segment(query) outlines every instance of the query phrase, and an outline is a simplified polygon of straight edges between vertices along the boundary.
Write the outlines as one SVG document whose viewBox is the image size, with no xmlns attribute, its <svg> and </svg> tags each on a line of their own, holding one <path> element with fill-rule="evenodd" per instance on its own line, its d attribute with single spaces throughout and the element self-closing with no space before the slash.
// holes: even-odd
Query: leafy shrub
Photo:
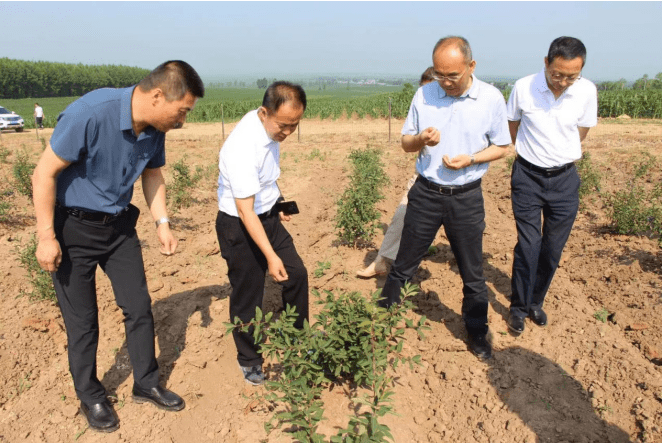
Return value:
<svg viewBox="0 0 662 444">
<path fill-rule="evenodd" d="M 0 146 L 0 163 L 7 163 L 7 159 L 10 154 L 10 150 L 3 146 Z"/>
<path fill-rule="evenodd" d="M 9 190 L 0 190 L 0 222 L 6 222 L 8 219 L 8 210 L 11 208 L 10 197 L 13 193 Z"/>
<path fill-rule="evenodd" d="M 268 432 L 284 423 L 293 426 L 287 429 L 300 442 L 320 442 L 327 437 L 317 433 L 318 423 L 323 419 L 324 405 L 320 398 L 323 391 L 343 382 L 354 383 L 364 391 L 364 395 L 353 398 L 356 414 L 350 418 L 347 426 L 330 439 L 334 442 L 383 442 L 387 439 L 393 439 L 388 427 L 378 422 L 379 418 L 394 411 L 391 403 L 393 378 L 387 375 L 388 368 L 396 369 L 399 363 L 420 363 L 420 356 L 406 357 L 402 355 L 404 328 L 414 328 L 422 338 L 426 329 L 424 316 L 416 323 L 404 315 L 414 306 L 407 298 L 418 292 L 418 287 L 407 284 L 403 290 L 403 303 L 387 309 L 376 306 L 380 291 L 375 292 L 368 301 L 356 292 L 336 295 L 325 290 L 325 299 L 317 301 L 324 307 L 315 317 L 316 321 L 312 326 L 306 321 L 302 330 L 293 327 L 296 316 L 295 308 L 288 305 L 276 321 L 271 312 L 264 315 L 258 308 L 254 319 L 244 325 L 237 317 L 233 323 L 228 323 L 228 333 L 236 329 L 247 332 L 252 330 L 256 343 L 261 343 L 260 352 L 274 361 L 281 371 L 277 378 L 266 382 L 267 393 L 264 398 L 275 407 L 282 405 L 285 409 L 277 409 L 265 427 Z"/>
<path fill-rule="evenodd" d="M 376 149 L 367 149 L 363 150 L 353 150 L 348 158 L 352 161 L 353 172 L 350 178 L 350 184 L 341 197 L 337 202 L 336 226 L 339 230 L 338 235 L 343 242 L 355 246 L 359 241 L 370 242 L 374 236 L 381 214 L 374 206 L 385 197 L 381 194 L 381 188 L 389 182 L 388 178 L 384 172 L 380 151 Z"/>
<path fill-rule="evenodd" d="M 23 146 L 23 150 L 16 154 L 16 159 L 13 165 L 13 174 L 16 184 L 17 191 L 25 196 L 32 197 L 32 182 L 31 177 L 35 169 L 36 165 L 30 161 L 27 151 L 25 150 L 25 146 Z"/>
<path fill-rule="evenodd" d="M 581 184 L 579 190 L 580 207 L 583 208 L 585 204 L 585 198 L 594 192 L 600 192 L 600 180 L 601 178 L 599 172 L 594 167 L 589 152 L 584 152 L 581 159 L 576 162 L 576 167 L 581 180 Z"/>
<path fill-rule="evenodd" d="M 190 207 L 194 201 L 191 193 L 193 188 L 199 181 L 203 173 L 202 169 L 198 168 L 195 175 L 192 175 L 188 166 L 183 158 L 173 164 L 173 183 L 170 185 L 167 196 L 171 207 L 176 214 L 180 209 Z"/>
<path fill-rule="evenodd" d="M 25 246 L 17 251 L 21 266 L 27 271 L 29 281 L 32 287 L 32 291 L 28 294 L 30 299 L 56 301 L 56 296 L 51 277 L 49 273 L 41 269 L 35 255 L 38 243 L 34 234 Z"/>
<path fill-rule="evenodd" d="M 647 178 L 651 169 L 655 164 L 655 157 L 648 155 L 646 159 L 635 166 L 634 171 L 634 176 L 625 189 L 616 191 L 606 197 L 607 209 L 612 226 L 618 234 L 642 235 L 657 234 L 662 244 L 662 186 L 659 182 L 652 190 L 647 191 L 642 184 Z"/>
</svg>

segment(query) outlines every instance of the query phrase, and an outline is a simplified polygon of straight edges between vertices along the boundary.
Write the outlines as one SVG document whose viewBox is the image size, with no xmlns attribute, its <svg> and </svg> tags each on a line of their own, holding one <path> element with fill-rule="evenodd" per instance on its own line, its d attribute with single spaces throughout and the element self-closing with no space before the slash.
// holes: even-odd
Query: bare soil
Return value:
<svg viewBox="0 0 662 444">
<path fill-rule="evenodd" d="M 422 356 L 422 367 L 399 368 L 395 374 L 395 409 L 398 415 L 384 418 L 397 442 L 489 442 L 576 441 L 585 442 L 662 441 L 662 255 L 656 239 L 616 235 L 608 228 L 607 210 L 595 194 L 577 220 L 545 305 L 551 323 L 544 329 L 527 322 L 525 334 L 517 338 L 507 333 L 512 253 L 517 238 L 511 209 L 508 160 L 494 161 L 483 182 L 487 223 L 484 241 L 484 267 L 490 293 L 490 325 L 495 349 L 492 361 L 480 362 L 467 349 L 461 316 L 461 278 L 442 229 L 434 243 L 439 251 L 424 260 L 415 278 L 421 289 L 413 316 L 425 315 L 431 328 L 425 341 L 409 335 L 404 351 Z M 272 413 L 255 398 L 265 389 L 248 386 L 241 377 L 231 336 L 225 334 L 230 290 L 225 262 L 220 256 L 215 233 L 217 158 L 222 139 L 221 124 L 189 124 L 167 135 L 168 165 L 185 156 L 188 165 L 204 167 L 208 173 L 193 191 L 194 205 L 173 216 L 180 243 L 179 253 L 167 258 L 159 254 L 154 227 L 138 183 L 133 202 L 143 211 L 138 226 L 156 323 L 157 353 L 164 384 L 186 398 L 187 408 L 179 413 L 164 412 L 149 404 L 137 405 L 131 399 L 132 375 L 125 344 L 122 311 L 116 306 L 109 281 L 100 270 L 97 277 L 101 332 L 98 354 L 98 375 L 113 396 L 122 427 L 109 435 L 88 430 L 68 372 L 65 329 L 56 303 L 29 300 L 30 284 L 16 254 L 36 229 L 31 201 L 13 192 L 9 221 L 0 224 L 0 385 L 0 442 L 223 442 L 292 441 L 283 429 L 266 434 L 263 424 Z M 299 143 L 296 134 L 282 144 L 281 188 L 288 199 L 297 200 L 301 212 L 287 226 L 308 269 L 312 288 L 335 290 L 358 290 L 367 295 L 384 285 L 384 278 L 361 280 L 353 274 L 373 259 L 384 234 L 379 232 L 372 247 L 357 250 L 337 243 L 334 219 L 337 199 L 348 184 L 348 152 L 369 145 L 381 148 L 391 182 L 379 207 L 385 229 L 414 169 L 414 156 L 403 153 L 397 142 L 402 121 L 393 124 L 393 143 L 387 143 L 388 121 L 344 119 L 337 121 L 304 120 Z M 662 157 L 662 121 L 602 120 L 584 143 L 602 177 L 602 193 L 626 187 L 634 166 L 645 152 Z M 26 149 L 35 162 L 43 146 L 33 130 L 20 134 L 2 133 L 0 144 L 11 152 L 0 172 L 1 188 L 14 190 L 11 166 L 19 150 Z M 343 385 L 324 394 L 326 413 L 320 432 L 331 436 L 354 410 Z M 279 286 L 268 282 L 265 310 L 280 310 Z M 313 275 L 319 261 L 329 261 L 332 267 L 319 279 Z M 650 187 L 662 178 L 656 162 Z M 593 316 L 604 309 L 609 316 L 605 323 Z M 51 129 L 39 134 L 49 140 Z M 311 295 L 312 314 L 318 310 Z M 226 136 L 234 125 L 225 125 Z M 173 170 L 165 168 L 168 181 Z"/>
</svg>

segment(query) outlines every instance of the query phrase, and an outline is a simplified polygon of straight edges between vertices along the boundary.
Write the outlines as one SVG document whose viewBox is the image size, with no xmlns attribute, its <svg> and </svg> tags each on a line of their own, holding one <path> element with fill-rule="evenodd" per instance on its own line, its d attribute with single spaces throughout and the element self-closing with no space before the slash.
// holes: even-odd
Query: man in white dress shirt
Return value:
<svg viewBox="0 0 662 444">
<path fill-rule="evenodd" d="M 384 285 L 381 304 L 387 306 L 400 302 L 400 292 L 404 283 L 412 278 L 439 229 L 443 225 L 463 281 L 463 295 L 462 314 L 469 337 L 469 349 L 481 359 L 490 359 L 492 352 L 487 335 L 488 292 L 483 272 L 482 239 L 485 226 L 485 216 L 481 179 L 488 168 L 488 163 L 506 155 L 511 142 L 506 115 L 506 105 L 503 96 L 495 87 L 479 80 L 473 74 L 476 65 L 468 42 L 463 37 L 449 36 L 438 41 L 433 51 L 434 76 L 437 81 L 422 86 L 415 94 L 402 132 L 402 147 L 407 152 L 418 152 L 416 167 L 419 176 L 409 192 L 401 243 L 397 256 Z"/>
<path fill-rule="evenodd" d="M 524 331 L 526 316 L 539 326 L 547 325 L 547 314 L 541 309 L 578 211 L 580 178 L 573 163 L 582 157 L 581 144 L 590 128 L 597 124 L 597 90 L 593 83 L 581 77 L 586 58 L 586 48 L 580 40 L 570 37 L 559 37 L 553 41 L 544 60 L 545 68 L 540 72 L 521 79 L 516 82 L 507 105 L 510 132 L 517 151 L 517 159 L 513 166 L 511 181 L 513 210 L 518 234 L 518 242 L 514 250 L 511 303 L 508 324 L 510 330 L 517 336 Z"/>
<path fill-rule="evenodd" d="M 308 316 L 308 273 L 294 246 L 292 238 L 280 221 L 290 221 L 290 216 L 276 211 L 273 206 L 282 198 L 276 181 L 280 176 L 279 157 L 280 143 L 295 130 L 306 108 L 306 95 L 301 86 L 281 81 L 267 87 L 261 107 L 246 114 L 231 133 L 220 152 L 218 190 L 219 210 L 216 221 L 216 229 L 222 257 L 226 260 L 232 291 L 230 298 L 230 319 L 238 317 L 245 323 L 255 317 L 256 307 L 261 307 L 264 290 L 266 271 L 283 287 L 282 301 L 296 307 L 298 317 L 295 326 L 301 329 Z M 253 339 L 252 332 L 244 333 L 234 330 L 233 335 L 238 353 L 238 361 L 246 381 L 259 386 L 264 380 L 262 369 L 263 360 Z"/>
</svg>

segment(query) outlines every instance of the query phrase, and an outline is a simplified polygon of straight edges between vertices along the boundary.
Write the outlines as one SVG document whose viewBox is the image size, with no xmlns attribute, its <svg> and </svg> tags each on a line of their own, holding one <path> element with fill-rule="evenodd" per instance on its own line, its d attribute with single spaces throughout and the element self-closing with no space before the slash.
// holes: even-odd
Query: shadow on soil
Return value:
<svg viewBox="0 0 662 444">
<path fill-rule="evenodd" d="M 152 309 L 155 322 L 155 329 L 160 353 L 157 357 L 160 373 L 160 381 L 166 386 L 175 363 L 186 346 L 186 334 L 189 318 L 197 311 L 201 312 L 202 327 L 207 327 L 212 321 L 209 308 L 213 298 L 217 300 L 229 297 L 231 290 L 230 284 L 200 287 L 194 290 L 178 293 L 154 303 Z M 103 377 L 102 383 L 110 394 L 116 394 L 117 389 L 128 377 L 132 371 L 125 340 L 122 346 L 116 355 L 115 362 Z"/>
</svg>

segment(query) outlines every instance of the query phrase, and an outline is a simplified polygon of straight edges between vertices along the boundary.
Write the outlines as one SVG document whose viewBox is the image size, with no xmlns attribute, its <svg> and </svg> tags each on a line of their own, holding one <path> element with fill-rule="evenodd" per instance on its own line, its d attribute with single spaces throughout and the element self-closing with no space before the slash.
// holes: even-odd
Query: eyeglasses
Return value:
<svg viewBox="0 0 662 444">
<path fill-rule="evenodd" d="M 555 81 L 560 82 L 564 80 L 569 84 L 572 84 L 581 79 L 581 74 L 580 74 L 576 76 L 564 76 L 557 73 L 550 73 L 550 75 L 551 79 Z"/>
<path fill-rule="evenodd" d="M 435 71 L 433 73 L 431 77 L 435 80 L 438 81 L 444 81 L 446 80 L 451 82 L 454 83 L 458 81 L 466 74 L 467 70 L 466 68 L 463 73 L 456 75 L 449 76 L 445 76 L 441 75 Z"/>
</svg>

